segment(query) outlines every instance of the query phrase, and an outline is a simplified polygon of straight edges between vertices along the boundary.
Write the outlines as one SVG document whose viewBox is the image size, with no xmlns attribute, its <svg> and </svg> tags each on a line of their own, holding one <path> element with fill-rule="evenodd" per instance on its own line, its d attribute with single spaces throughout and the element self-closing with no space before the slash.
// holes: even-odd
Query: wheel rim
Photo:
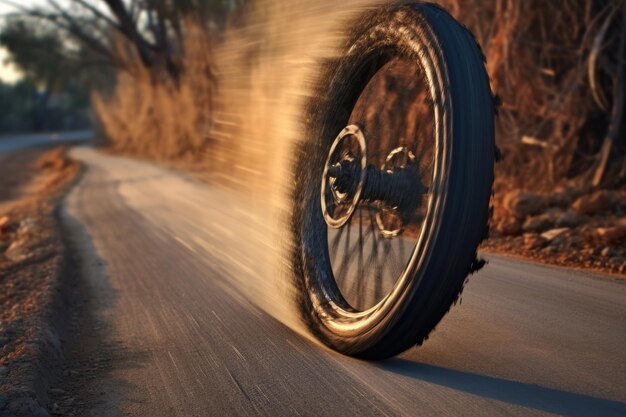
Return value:
<svg viewBox="0 0 626 417">
<path fill-rule="evenodd" d="M 338 229 L 345 225 L 351 217 L 360 200 L 364 181 L 367 161 L 365 139 L 359 127 L 351 124 L 341 131 L 333 143 L 326 161 L 322 177 L 321 194 L 321 203 L 322 213 L 328 226 L 332 228 Z M 350 184 L 347 184 L 345 193 L 337 188 L 337 178 L 329 173 L 329 169 L 337 165 L 348 161 L 352 162 L 357 171 Z"/>
<path fill-rule="evenodd" d="M 387 36 L 388 31 L 386 26 L 378 32 L 372 31 L 383 35 L 376 48 L 368 48 L 370 56 L 360 58 L 359 66 L 345 66 L 333 74 L 333 81 L 327 88 L 336 112 L 354 109 L 358 97 L 353 97 L 352 92 L 335 83 L 341 80 L 361 80 L 362 91 L 377 69 L 395 58 L 404 58 L 414 67 L 418 66 L 422 70 L 431 102 L 434 148 L 432 185 L 428 187 L 429 197 L 423 222 L 424 226 L 415 239 L 415 246 L 406 267 L 388 294 L 371 306 L 355 307 L 345 298 L 340 288 L 341 284 L 335 280 L 331 257 L 332 244 L 329 240 L 330 231 L 319 209 L 320 189 L 309 188 L 303 201 L 302 235 L 304 276 L 312 309 L 327 330 L 340 338 L 335 341 L 348 344 L 343 349 L 349 349 L 352 338 L 368 337 L 368 332 L 383 321 L 389 322 L 400 316 L 389 313 L 406 305 L 399 301 L 408 296 L 419 287 L 440 226 L 447 192 L 447 171 L 451 155 L 446 139 L 450 134 L 450 94 L 442 86 L 447 84 L 447 70 L 437 48 L 430 48 L 430 33 L 426 31 L 415 31 L 412 40 Z M 343 116 L 336 117 L 331 113 L 326 113 L 320 120 L 330 126 L 336 126 Z M 367 140 L 368 160 L 374 160 L 368 156 L 374 153 Z M 350 49 L 357 51 L 361 48 L 358 41 Z M 386 157 L 395 147 L 390 147 L 382 158 Z M 352 218 L 359 219 L 356 208 Z M 356 122 L 346 117 L 345 122 L 352 123 Z M 317 212 L 309 208 L 318 206 Z M 324 160 L 329 155 L 325 151 Z"/>
<path fill-rule="evenodd" d="M 408 213 L 400 214 L 396 208 L 378 200 L 370 201 L 362 198 L 366 165 L 378 165 L 381 172 L 392 173 L 412 165 L 422 169 L 420 180 L 431 186 L 434 174 L 434 132 L 413 132 L 412 137 L 393 135 L 380 139 L 375 124 L 368 115 L 372 114 L 368 96 L 380 87 L 381 79 L 408 72 L 402 61 L 393 60 L 379 70 L 364 89 L 353 110 L 350 122 L 362 124 L 368 133 L 366 137 L 358 127 L 351 125 L 340 133 L 331 146 L 323 172 L 321 193 L 322 209 L 327 226 L 328 253 L 334 280 L 342 297 L 356 314 L 365 314 L 380 305 L 390 294 L 402 276 L 407 274 L 411 258 L 418 243 L 430 198 L 425 194 L 419 197 L 422 201 Z M 349 207 L 339 219 L 330 218 L 327 212 L 330 181 L 328 177 L 329 167 L 337 160 L 335 156 L 340 143 L 348 135 L 355 135 L 362 144 L 358 177 L 349 198 Z M 423 83 L 416 82 L 405 87 L 415 96 L 424 95 Z M 427 120 L 434 121 L 432 109 L 428 108 Z M 431 139 L 431 143 L 423 143 L 426 135 Z M 418 189 L 412 189 L 407 192 L 420 193 Z M 423 155 L 429 150 L 431 155 Z"/>
</svg>

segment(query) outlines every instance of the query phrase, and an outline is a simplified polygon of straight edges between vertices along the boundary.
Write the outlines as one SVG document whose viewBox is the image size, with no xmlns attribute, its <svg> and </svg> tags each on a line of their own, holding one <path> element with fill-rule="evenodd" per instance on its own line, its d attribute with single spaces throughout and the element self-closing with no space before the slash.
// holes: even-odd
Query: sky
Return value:
<svg viewBox="0 0 626 417">
<path fill-rule="evenodd" d="M 4 48 L 0 48 L 0 80 L 3 82 L 13 83 L 20 78 L 19 72 L 10 64 L 6 63 L 7 58 L 7 52 Z M 12 11 L 12 7 L 0 3 L 0 16 L 4 16 Z"/>
<path fill-rule="evenodd" d="M 21 75 L 17 69 L 13 67 L 10 63 L 6 63 L 7 57 L 7 53 L 5 49 L 0 47 L 0 80 L 5 83 L 13 83 L 21 78 Z"/>
</svg>

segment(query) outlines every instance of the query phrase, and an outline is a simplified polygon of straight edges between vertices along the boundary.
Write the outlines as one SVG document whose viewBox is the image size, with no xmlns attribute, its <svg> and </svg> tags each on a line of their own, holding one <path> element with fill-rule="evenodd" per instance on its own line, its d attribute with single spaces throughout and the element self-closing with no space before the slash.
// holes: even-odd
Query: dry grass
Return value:
<svg viewBox="0 0 626 417">
<path fill-rule="evenodd" d="M 212 48 L 210 38 L 202 28 L 190 21 L 187 25 L 187 31 L 182 59 L 185 70 L 178 81 L 146 68 L 140 64 L 138 58 L 120 42 L 119 54 L 126 62 L 125 66 L 131 70 L 118 73 L 115 90 L 107 97 L 97 93 L 93 95 L 93 104 L 103 132 L 115 150 L 146 156 L 160 160 L 183 159 L 202 160 L 210 146 L 209 131 L 211 127 L 212 102 L 216 87 L 212 63 Z"/>
<path fill-rule="evenodd" d="M 55 213 L 62 197 L 79 173 L 79 164 L 65 156 L 65 149 L 60 148 L 44 153 L 40 150 L 27 150 L 0 156 L 0 175 L 3 179 L 0 185 L 0 393 L 4 403 L 0 406 L 4 415 L 29 416 L 46 414 L 41 406 L 46 403 L 46 387 L 52 374 L 49 370 L 61 361 L 58 329 L 52 319 L 55 303 L 59 302 L 60 282 L 64 273 L 67 259 Z"/>
<path fill-rule="evenodd" d="M 335 2 L 323 1 L 313 5 L 298 1 L 291 3 L 267 0 L 252 8 L 238 26 L 226 30 L 214 51 L 208 34 L 190 19 L 181 56 L 184 72 L 177 83 L 142 67 L 137 57 L 120 46 L 120 54 L 131 70 L 119 74 L 116 88 L 107 98 L 96 94 L 93 101 L 104 132 L 116 150 L 143 155 L 160 160 L 192 160 L 229 178 L 262 176 L 275 171 L 288 145 L 298 133 L 298 110 L 315 69 L 315 60 L 329 55 L 337 41 L 338 23 L 360 7 L 378 3 L 372 0 L 352 0 L 338 7 Z M 493 87 L 503 102 L 497 124 L 498 144 L 505 158 L 497 167 L 496 190 L 521 189 L 543 191 L 580 178 L 592 168 L 610 119 L 610 109 L 600 107 L 590 91 L 592 79 L 606 102 L 611 100 L 606 93 L 609 74 L 601 67 L 590 78 L 589 64 L 603 27 L 610 33 L 620 26 L 620 0 L 553 1 L 531 0 L 441 0 L 457 18 L 469 26 L 484 49 Z M 605 36 L 602 46 L 610 62 L 616 37 Z"/>
<path fill-rule="evenodd" d="M 276 198 L 291 176 L 290 146 L 300 138 L 302 106 L 307 100 L 320 62 L 328 58 L 335 58 L 346 20 L 368 6 L 379 4 L 379 0 L 348 0 L 340 3 L 323 0 L 318 2 L 261 0 L 223 34 L 213 48 L 208 33 L 189 20 L 183 51 L 180 57 L 184 71 L 177 82 L 142 67 L 137 58 L 120 44 L 120 53 L 130 70 L 119 74 L 116 89 L 108 96 L 94 95 L 94 105 L 104 131 L 114 149 L 165 161 L 194 162 L 197 167 L 232 184 Z M 611 119 L 611 90 L 615 72 L 623 14 L 623 0 L 443 0 L 439 1 L 472 30 L 483 49 L 493 88 L 502 101 L 497 122 L 497 143 L 504 157 L 496 167 L 493 231 L 515 240 L 514 246 L 525 245 L 521 235 L 528 216 L 512 217 L 503 200 L 512 193 L 529 190 L 545 197 L 559 189 L 569 204 L 591 192 L 589 176 L 598 160 L 597 155 Z M 383 128 L 396 122 L 395 113 L 408 109 L 388 91 L 380 91 L 385 104 L 376 122 Z M 584 214 L 579 227 L 601 228 L 624 213 L 614 205 L 596 216 Z M 622 268 L 623 238 L 611 244 L 612 268 Z M 593 262 L 604 266 L 609 257 L 593 252 Z M 573 245 L 572 253 L 591 248 Z M 567 215 L 567 205 L 557 207 Z M 616 180 L 613 188 L 625 188 Z M 626 166 L 624 162 L 622 178 L 626 178 Z M 387 124 L 380 121 L 388 116 Z"/>
<path fill-rule="evenodd" d="M 444 0 L 458 18 L 471 28 L 484 50 L 493 87 L 502 100 L 498 125 L 498 144 L 506 157 L 498 167 L 496 189 L 510 189 L 514 188 L 546 190 L 580 176 L 592 166 L 610 120 L 609 110 L 600 108 L 592 96 L 591 81 L 606 84 L 608 74 L 601 68 L 595 68 L 595 76 L 591 76 L 589 65 L 594 53 L 594 42 L 601 41 L 602 27 L 607 24 L 607 33 L 619 27 L 621 0 L 550 1 L 534 0 Z M 605 36 L 601 48 L 607 60 L 614 59 L 618 37 Z"/>
</svg>

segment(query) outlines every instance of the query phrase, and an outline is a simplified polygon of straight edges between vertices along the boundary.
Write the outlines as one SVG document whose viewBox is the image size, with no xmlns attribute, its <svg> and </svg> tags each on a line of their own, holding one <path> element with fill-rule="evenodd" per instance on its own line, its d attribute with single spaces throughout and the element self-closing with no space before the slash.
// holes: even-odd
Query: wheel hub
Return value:
<svg viewBox="0 0 626 417">
<path fill-rule="evenodd" d="M 321 197 L 322 213 L 327 224 L 334 228 L 340 228 L 349 220 L 360 200 L 366 171 L 366 148 L 364 135 L 356 125 L 350 125 L 343 129 L 333 143 L 326 161 L 322 178 Z"/>
<path fill-rule="evenodd" d="M 421 197 L 426 190 L 422 184 L 413 153 L 407 147 L 399 147 L 391 151 L 380 169 L 367 164 L 366 143 L 362 132 L 356 125 L 350 125 L 342 130 L 333 143 L 325 164 L 322 178 L 321 195 L 322 212 L 327 225 L 333 228 L 341 228 L 350 218 L 361 200 L 374 203 L 380 208 L 375 219 L 381 233 L 384 237 L 393 238 L 402 232 L 404 224 L 420 203 Z"/>
<path fill-rule="evenodd" d="M 403 184 L 396 181 L 395 187 L 406 187 L 415 186 L 418 192 L 414 194 L 410 192 L 398 193 L 404 198 L 393 200 L 395 199 L 380 200 L 379 205 L 379 209 L 376 215 L 376 223 L 383 237 L 388 238 L 394 238 L 403 232 L 404 225 L 409 222 L 407 218 L 416 207 L 417 201 L 411 201 L 420 197 L 421 181 L 419 181 L 419 173 L 416 171 L 415 158 L 414 154 L 406 147 L 399 147 L 390 152 L 390 153 L 381 167 L 381 171 L 393 176 L 396 172 L 396 178 L 404 172 Z M 394 194 L 393 189 L 390 194 Z"/>
</svg>

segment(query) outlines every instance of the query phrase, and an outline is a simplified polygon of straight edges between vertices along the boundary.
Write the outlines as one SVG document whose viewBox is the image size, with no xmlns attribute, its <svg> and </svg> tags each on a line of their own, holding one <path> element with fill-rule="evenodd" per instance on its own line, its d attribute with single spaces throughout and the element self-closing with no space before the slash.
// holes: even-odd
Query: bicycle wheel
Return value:
<svg viewBox="0 0 626 417">
<path fill-rule="evenodd" d="M 371 10 L 349 26 L 351 34 L 342 58 L 326 63 L 316 92 L 305 114 L 305 138 L 296 151 L 292 200 L 293 269 L 301 312 L 310 329 L 328 346 L 346 354 L 371 359 L 391 357 L 424 340 L 460 294 L 466 277 L 476 266 L 476 250 L 486 231 L 493 177 L 494 151 L 494 103 L 481 51 L 470 32 L 454 20 L 444 9 L 429 3 L 407 3 Z"/>
</svg>

